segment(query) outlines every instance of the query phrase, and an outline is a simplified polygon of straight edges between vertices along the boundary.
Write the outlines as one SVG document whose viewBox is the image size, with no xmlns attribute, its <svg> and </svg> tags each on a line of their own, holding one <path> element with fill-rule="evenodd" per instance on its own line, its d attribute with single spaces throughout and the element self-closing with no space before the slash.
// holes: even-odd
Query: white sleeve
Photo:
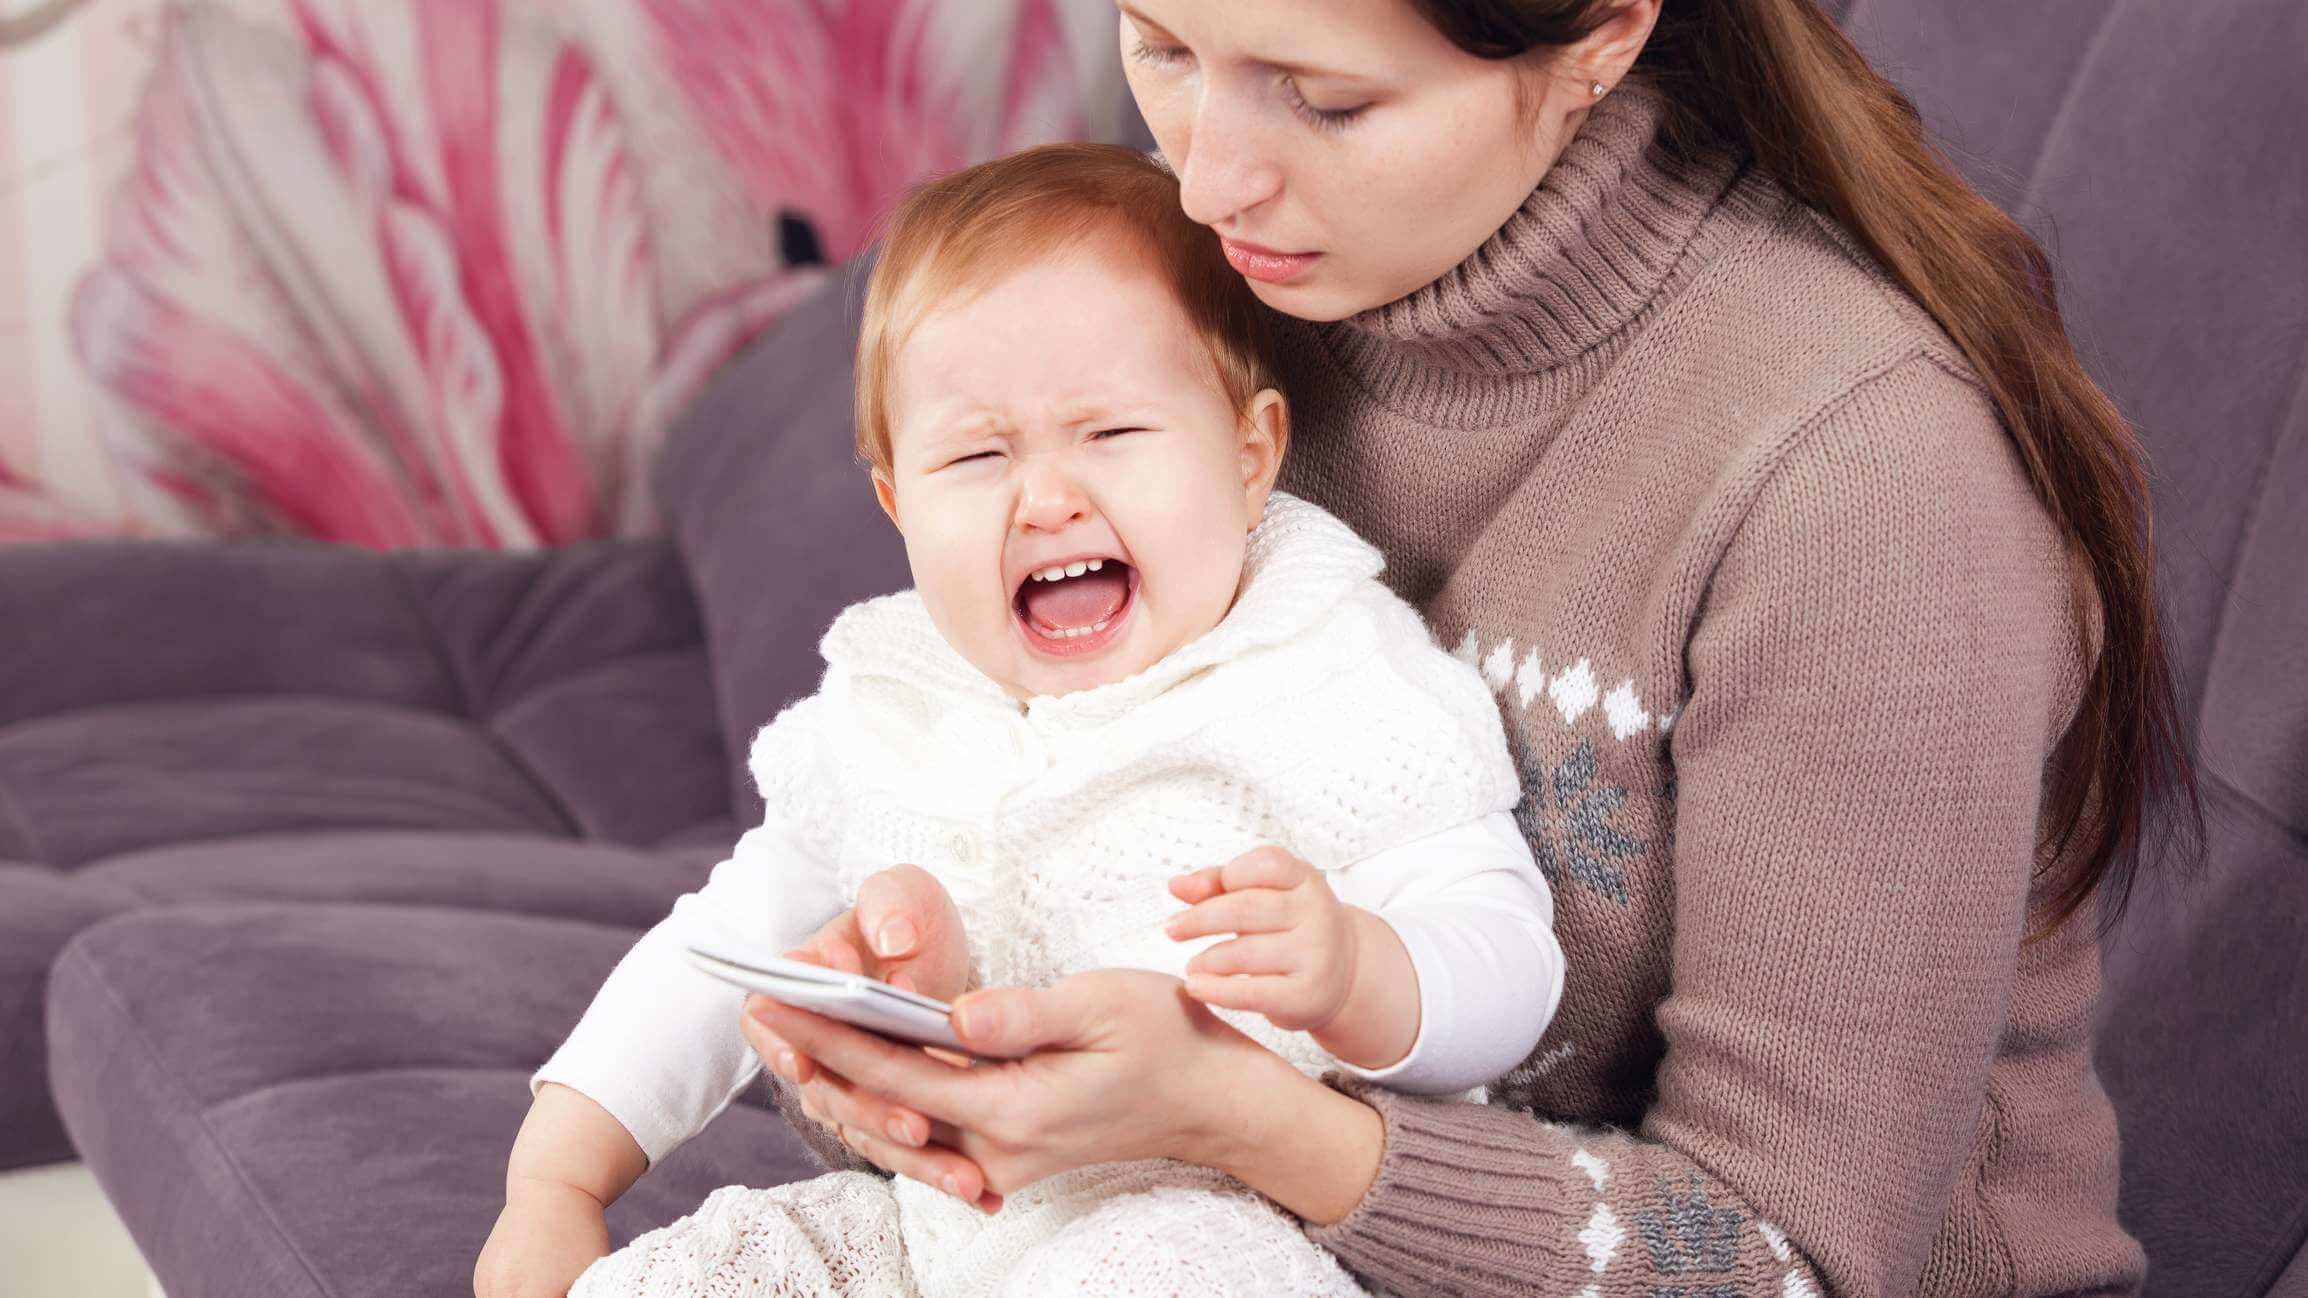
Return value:
<svg viewBox="0 0 2308 1298">
<path fill-rule="evenodd" d="M 725 1108 L 758 1074 L 761 1062 L 742 1037 L 738 1021 L 746 991 L 698 970 L 683 954 L 682 934 L 703 924 L 773 956 L 794 948 L 847 905 L 829 865 L 814 859 L 773 811 L 761 826 L 747 832 L 697 891 L 678 897 L 668 915 L 639 939 L 615 967 L 566 1041 L 529 1080 L 532 1097 L 545 1080 L 568 1085 L 607 1109 L 635 1137 L 653 1167 Z"/>
<path fill-rule="evenodd" d="M 1552 927 L 1552 894 L 1510 812 L 1503 811 L 1397 846 L 1330 873 L 1330 882 L 1342 900 L 1377 913 L 1402 939 L 1419 983 L 1420 1026 L 1412 1047 L 1400 1061 L 1375 1071 L 1341 1063 L 1341 1070 L 1409 1094 L 1452 1094 L 1491 1082 L 1525 1060 L 1552 1019 L 1562 995 L 1565 959 Z"/>
</svg>

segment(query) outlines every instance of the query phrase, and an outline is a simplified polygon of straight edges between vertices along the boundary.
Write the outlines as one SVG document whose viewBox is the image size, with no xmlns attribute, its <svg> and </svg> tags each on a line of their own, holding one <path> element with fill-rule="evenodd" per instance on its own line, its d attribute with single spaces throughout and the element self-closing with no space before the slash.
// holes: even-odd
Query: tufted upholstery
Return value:
<svg viewBox="0 0 2308 1298">
<path fill-rule="evenodd" d="M 576 547 L 540 556 L 440 553 L 386 555 L 297 544 L 188 545 L 107 541 L 0 550 L 0 716 L 0 979 L 0 1162 L 13 1167 L 71 1153 L 47 1096 L 43 999 L 51 961 L 70 938 L 99 920 L 156 904 L 219 900 L 382 901 L 577 917 L 600 923 L 643 925 L 703 873 L 734 834 L 698 621 L 677 556 L 664 542 Z"/>
<path fill-rule="evenodd" d="M 172 1295 L 460 1295 L 496 1208 L 527 1071 L 549 1051 L 639 928 L 703 876 L 754 809 L 736 754 L 758 721 L 815 681 L 815 637 L 839 605 L 904 581 L 902 557 L 846 461 L 849 282 L 833 285 L 730 367 L 670 440 L 655 483 L 672 537 L 523 556 L 448 553 L 381 556 L 303 546 L 96 544 L 0 552 L 0 1166 L 81 1155 L 99 1176 Z M 2308 580 L 2289 559 L 2308 544 L 2308 395 L 2308 149 L 2307 10 L 2292 0 L 1844 0 L 1829 7 L 1919 103 L 1965 173 L 2044 235 L 2084 354 L 2154 450 L 2174 636 L 2203 738 L 2216 826 L 2211 867 L 2193 886 L 2146 889 L 2109 946 L 2098 1063 L 2124 1120 L 2126 1220 L 2149 1246 L 2154 1293 L 2308 1296 L 2308 1095 L 2302 1095 L 2308 845 Z M 617 1239 L 680 1215 L 714 1185 L 779 1181 L 806 1166 L 775 1116 L 742 1104 L 725 1113 L 612 1210 Z"/>
</svg>

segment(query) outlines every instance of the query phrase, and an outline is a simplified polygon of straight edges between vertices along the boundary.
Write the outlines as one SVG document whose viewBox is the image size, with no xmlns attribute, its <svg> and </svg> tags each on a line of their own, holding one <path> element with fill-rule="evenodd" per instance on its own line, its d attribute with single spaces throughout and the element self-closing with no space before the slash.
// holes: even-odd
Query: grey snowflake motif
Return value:
<svg viewBox="0 0 2308 1298">
<path fill-rule="evenodd" d="M 1571 756 L 1552 770 L 1526 745 L 1517 756 L 1525 795 L 1513 813 L 1548 883 L 1561 888 L 1565 876 L 1625 907 L 1629 900 L 1625 871 L 1620 862 L 1647 854 L 1646 846 L 1610 823 L 1628 798 L 1628 789 L 1598 782 L 1598 760 L 1592 736 L 1583 736 Z"/>
<path fill-rule="evenodd" d="M 1637 1214 L 1637 1224 L 1654 1270 L 1662 1274 L 1723 1273 L 1734 1267 L 1737 1241 L 1744 1218 L 1737 1209 L 1715 1207 L 1696 1176 L 1692 1176 L 1683 1195 L 1664 1181 L 1659 1183 L 1660 1203 Z"/>
</svg>

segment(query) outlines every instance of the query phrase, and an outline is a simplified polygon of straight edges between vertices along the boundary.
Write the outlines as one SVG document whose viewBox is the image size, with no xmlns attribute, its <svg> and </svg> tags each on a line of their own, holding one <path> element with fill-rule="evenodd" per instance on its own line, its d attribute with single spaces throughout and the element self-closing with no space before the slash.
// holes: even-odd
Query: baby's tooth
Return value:
<svg viewBox="0 0 2308 1298">
<path fill-rule="evenodd" d="M 1103 560 L 1093 560 L 1087 562 L 1086 566 L 1088 571 L 1097 571 L 1101 569 Z"/>
<path fill-rule="evenodd" d="M 1062 579 L 1065 575 L 1064 568 L 1057 566 L 1043 570 L 1042 580 L 1054 582 Z"/>
<path fill-rule="evenodd" d="M 1077 561 L 1067 564 L 1065 570 L 1067 576 L 1080 576 L 1087 570 L 1087 564 L 1083 561 Z"/>
</svg>

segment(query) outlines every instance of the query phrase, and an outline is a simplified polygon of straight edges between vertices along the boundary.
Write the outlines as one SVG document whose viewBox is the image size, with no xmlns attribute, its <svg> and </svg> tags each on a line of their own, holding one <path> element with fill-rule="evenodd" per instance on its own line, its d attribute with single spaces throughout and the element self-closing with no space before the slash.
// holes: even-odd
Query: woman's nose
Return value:
<svg viewBox="0 0 2308 1298">
<path fill-rule="evenodd" d="M 1169 159 L 1179 176 L 1182 210 L 1192 221 L 1216 228 L 1274 197 L 1281 188 L 1282 170 L 1259 145 L 1257 133 L 1247 114 L 1225 97 L 1205 92 L 1196 107 L 1184 157 Z"/>
<path fill-rule="evenodd" d="M 1090 512 L 1088 497 L 1071 475 L 1045 461 L 1030 461 L 1022 475 L 1015 522 L 1017 526 L 1033 530 L 1056 531 L 1086 519 Z"/>
</svg>

